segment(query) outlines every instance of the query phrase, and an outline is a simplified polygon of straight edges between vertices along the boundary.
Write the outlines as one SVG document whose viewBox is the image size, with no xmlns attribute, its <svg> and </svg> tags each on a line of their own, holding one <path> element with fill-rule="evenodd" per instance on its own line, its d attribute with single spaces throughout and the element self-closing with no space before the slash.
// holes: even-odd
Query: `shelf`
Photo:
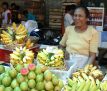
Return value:
<svg viewBox="0 0 107 91">
<path fill-rule="evenodd" d="M 102 22 L 102 18 L 101 20 L 89 20 L 87 21 L 98 22 Z"/>
</svg>

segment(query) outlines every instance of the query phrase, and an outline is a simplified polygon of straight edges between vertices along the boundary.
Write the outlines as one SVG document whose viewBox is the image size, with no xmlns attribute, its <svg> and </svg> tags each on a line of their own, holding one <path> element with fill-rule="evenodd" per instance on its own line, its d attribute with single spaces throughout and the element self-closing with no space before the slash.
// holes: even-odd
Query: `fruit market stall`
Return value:
<svg viewBox="0 0 107 91">
<path fill-rule="evenodd" d="M 43 45 L 34 44 L 31 40 L 27 34 L 27 32 L 26 28 L 22 25 L 17 26 L 15 25 L 17 24 L 13 23 L 12 27 L 8 27 L 6 32 L 3 30 L 1 34 L 1 41 L 2 45 L 0 49 L 0 61 L 4 61 L 6 64 L 6 62 L 10 64 L 8 67 L 3 65 L 4 64 L 0 64 L 0 91 L 107 91 L 107 80 L 104 80 L 105 76 L 97 67 L 92 65 L 93 64 L 87 65 L 83 68 L 76 70 L 75 68 L 77 65 L 77 63 L 73 62 L 70 60 L 65 60 L 64 51 L 56 46 L 47 46 L 47 44 L 44 48 L 42 47 Z M 38 55 L 36 56 L 35 57 L 35 52 Z"/>
</svg>

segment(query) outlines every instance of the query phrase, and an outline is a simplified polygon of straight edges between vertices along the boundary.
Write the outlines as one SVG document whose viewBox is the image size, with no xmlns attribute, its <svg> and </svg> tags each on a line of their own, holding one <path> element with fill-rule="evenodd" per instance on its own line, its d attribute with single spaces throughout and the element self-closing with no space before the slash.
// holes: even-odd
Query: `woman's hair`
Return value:
<svg viewBox="0 0 107 91">
<path fill-rule="evenodd" d="M 88 9 L 89 8 L 87 8 L 84 6 L 79 6 L 75 9 L 82 9 L 84 12 L 86 16 L 86 18 L 89 18 L 90 17 L 90 13 Z"/>
</svg>

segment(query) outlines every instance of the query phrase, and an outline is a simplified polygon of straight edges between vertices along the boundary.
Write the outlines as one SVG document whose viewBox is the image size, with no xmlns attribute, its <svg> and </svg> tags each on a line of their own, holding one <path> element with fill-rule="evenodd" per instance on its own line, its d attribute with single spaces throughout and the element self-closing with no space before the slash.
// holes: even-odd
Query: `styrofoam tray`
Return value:
<svg viewBox="0 0 107 91">
<path fill-rule="evenodd" d="M 102 81 L 107 81 L 107 74 L 106 74 Z"/>
<path fill-rule="evenodd" d="M 67 78 L 71 77 L 71 76 L 74 71 L 76 64 L 71 61 L 67 61 L 65 62 L 66 64 L 67 70 L 56 70 L 58 69 L 53 70 L 55 69 L 51 70 L 50 68 L 50 71 L 56 75 L 56 76 L 62 80 L 63 80 L 64 84 L 66 84 L 67 80 Z"/>
</svg>

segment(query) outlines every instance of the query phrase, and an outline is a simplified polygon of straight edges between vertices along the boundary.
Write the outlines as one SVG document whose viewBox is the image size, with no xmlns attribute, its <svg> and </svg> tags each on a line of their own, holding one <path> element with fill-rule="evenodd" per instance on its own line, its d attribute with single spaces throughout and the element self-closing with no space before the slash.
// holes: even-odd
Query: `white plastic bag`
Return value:
<svg viewBox="0 0 107 91">
<path fill-rule="evenodd" d="M 25 22 L 25 24 L 24 24 L 26 28 L 27 29 L 29 34 L 32 32 L 30 31 L 36 30 L 34 31 L 38 31 L 38 26 L 37 22 L 32 20 L 27 20 L 29 21 Z"/>
</svg>

